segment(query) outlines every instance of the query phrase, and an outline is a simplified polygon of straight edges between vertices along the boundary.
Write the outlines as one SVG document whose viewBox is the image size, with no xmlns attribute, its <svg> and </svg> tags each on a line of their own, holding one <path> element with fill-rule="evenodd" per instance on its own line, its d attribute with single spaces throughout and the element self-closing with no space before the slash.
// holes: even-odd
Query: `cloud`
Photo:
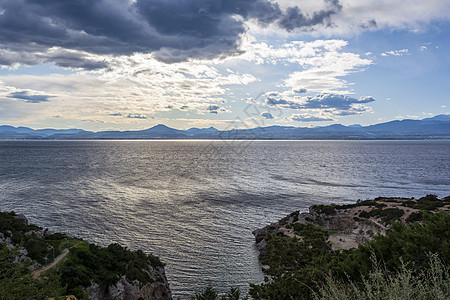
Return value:
<svg viewBox="0 0 450 300">
<path fill-rule="evenodd" d="M 303 93 L 307 93 L 307 89 L 303 88 L 298 88 L 300 89 L 294 89 L 293 92 L 296 93 L 300 94 Z"/>
<path fill-rule="evenodd" d="M 222 113 L 223 112 L 224 112 L 228 111 L 224 108 L 218 105 L 209 105 L 206 109 L 209 113 L 214 114 Z"/>
<path fill-rule="evenodd" d="M 147 119 L 150 118 L 146 115 L 137 113 L 130 113 L 126 114 L 120 113 L 112 113 L 108 115 L 110 116 L 119 117 L 123 117 L 133 119 Z"/>
<path fill-rule="evenodd" d="M 141 119 L 145 119 L 149 118 L 147 116 L 142 114 L 135 113 L 133 114 L 128 114 L 126 117 L 128 118 Z"/>
<path fill-rule="evenodd" d="M 381 54 L 383 56 L 399 56 L 408 55 L 410 54 L 408 49 L 400 49 L 402 50 L 398 50 L 386 51 Z"/>
<path fill-rule="evenodd" d="M 359 26 L 364 29 L 370 29 L 379 27 L 377 25 L 377 24 L 376 20 L 372 19 L 373 20 L 369 20 L 363 23 L 360 23 Z"/>
<path fill-rule="evenodd" d="M 336 14 L 342 10 L 342 6 L 338 0 L 328 0 L 324 2 L 326 2 L 329 8 L 318 11 L 313 12 L 310 16 L 304 14 L 298 6 L 292 7 L 288 7 L 285 12 L 278 21 L 278 25 L 283 28 L 289 31 L 299 28 L 307 27 L 311 27 L 320 24 L 331 25 L 331 16 Z"/>
<path fill-rule="evenodd" d="M 266 119 L 274 119 L 274 117 L 271 113 L 265 112 L 263 113 L 261 113 L 260 116 L 261 118 Z"/>
<path fill-rule="evenodd" d="M 235 0 L 221 1 L 199 0 L 139 0 L 133 1 L 111 0 L 71 1 L 67 0 L 58 1 L 50 0 L 31 1 L 24 0 L 0 0 L 0 47 L 8 51 L 30 53 L 33 57 L 28 63 L 46 59 L 65 64 L 73 65 L 73 58 L 54 56 L 39 57 L 39 53 L 45 53 L 48 49 L 55 48 L 80 51 L 84 53 L 103 55 L 130 55 L 134 53 L 154 53 L 155 58 L 170 63 L 195 58 L 208 59 L 218 57 L 225 57 L 239 54 L 241 38 L 247 29 L 245 22 L 249 20 L 256 20 L 260 26 L 274 25 L 288 31 L 299 29 L 311 30 L 315 26 L 330 26 L 332 16 L 338 14 L 343 9 L 337 0 L 325 0 L 325 8 L 306 14 L 297 6 L 292 6 L 282 10 L 276 1 L 264 0 Z M 3 53 L 2 64 L 25 63 L 19 56 L 15 58 Z M 87 68 L 99 67 L 86 65 Z"/>
<path fill-rule="evenodd" d="M 20 91 L 18 92 L 13 92 L 6 97 L 10 98 L 23 100 L 24 102 L 31 103 L 38 103 L 45 102 L 50 101 L 48 100 L 54 96 L 43 95 L 33 94 L 29 94 L 29 92 L 27 91 Z"/>
<path fill-rule="evenodd" d="M 297 114 L 295 115 L 294 115 L 290 118 L 294 121 L 303 122 L 310 122 L 327 121 L 331 121 L 335 120 L 330 117 L 325 116 L 321 115 L 303 114 Z"/>
<path fill-rule="evenodd" d="M 363 68 L 372 64 L 372 60 L 365 58 L 361 58 L 360 55 L 342 50 L 349 42 L 342 40 L 317 40 L 309 43 L 305 42 L 296 42 L 284 49 L 289 55 L 286 59 L 291 63 L 298 64 L 302 70 L 293 72 L 284 80 L 284 86 L 297 90 L 299 86 L 311 92 L 332 92 L 337 93 L 339 89 L 341 93 L 349 93 L 345 90 L 349 85 L 346 80 L 341 78 L 358 71 L 361 71 Z"/>
<path fill-rule="evenodd" d="M 340 13 L 333 16 L 333 26 L 317 28 L 317 34 L 333 36 L 343 34 L 357 34 L 362 31 L 384 29 L 388 28 L 416 30 L 421 30 L 425 28 L 432 22 L 436 20 L 450 20 L 450 2 L 439 0 L 430 0 L 426 1 L 420 0 L 401 0 L 397 1 L 381 0 L 347 0 L 342 2 L 343 7 Z M 287 0 L 278 0 L 278 2 L 284 2 L 288 6 L 291 1 Z M 303 6 L 310 6 L 309 1 L 305 1 Z"/>
<path fill-rule="evenodd" d="M 280 93 L 269 93 L 265 100 L 265 105 L 297 110 L 317 110 L 329 113 L 338 116 L 342 116 L 358 114 L 368 111 L 370 108 L 363 105 L 364 104 L 375 101 L 371 96 L 364 96 L 357 98 L 350 97 L 345 95 L 326 93 L 321 93 L 314 96 L 300 97 L 284 97 L 284 95 Z"/>
</svg>

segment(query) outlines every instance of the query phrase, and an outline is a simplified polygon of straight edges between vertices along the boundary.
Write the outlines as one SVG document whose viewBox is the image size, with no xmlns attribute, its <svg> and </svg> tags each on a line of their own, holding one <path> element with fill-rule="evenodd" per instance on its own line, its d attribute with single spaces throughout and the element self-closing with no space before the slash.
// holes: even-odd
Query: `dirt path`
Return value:
<svg viewBox="0 0 450 300">
<path fill-rule="evenodd" d="M 67 248 L 65 248 L 60 255 L 59 255 L 55 258 L 53 262 L 41 269 L 33 271 L 32 274 L 35 279 L 39 277 L 41 273 L 46 271 L 53 267 L 57 264 L 69 253 L 69 249 Z"/>
</svg>

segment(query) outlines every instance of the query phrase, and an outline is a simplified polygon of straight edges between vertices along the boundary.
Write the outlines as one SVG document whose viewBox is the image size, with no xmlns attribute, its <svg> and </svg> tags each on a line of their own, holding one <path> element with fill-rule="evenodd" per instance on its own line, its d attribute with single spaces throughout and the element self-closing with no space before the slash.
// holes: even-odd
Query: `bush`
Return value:
<svg viewBox="0 0 450 300">
<path fill-rule="evenodd" d="M 406 222 L 411 223 L 419 221 L 423 220 L 422 219 L 422 212 L 420 211 L 418 212 L 414 212 L 409 215 L 406 219 Z"/>
<path fill-rule="evenodd" d="M 362 211 L 359 215 L 360 218 L 371 218 L 369 217 L 381 218 L 381 219 L 384 223 L 388 223 L 394 220 L 398 220 L 399 218 L 403 216 L 404 212 L 402 209 L 396 208 L 388 208 L 386 209 L 378 208 L 372 210 L 368 212 L 364 211 Z"/>
<path fill-rule="evenodd" d="M 373 271 L 363 277 L 361 282 L 346 281 L 336 278 L 332 275 L 328 275 L 324 284 L 318 285 L 318 292 L 313 293 L 313 298 L 317 300 L 325 299 L 329 300 L 358 299 L 378 300 L 391 299 L 449 299 L 450 295 L 450 283 L 449 270 L 441 260 L 435 255 L 431 255 L 430 267 L 425 272 L 425 274 L 416 274 L 403 263 L 400 269 L 397 273 L 390 273 L 375 260 L 373 264 Z"/>
<path fill-rule="evenodd" d="M 307 226 L 299 228 L 302 235 L 302 242 L 295 238 L 280 237 L 268 235 L 266 239 L 267 256 L 262 258 L 262 263 L 270 267 L 266 272 L 267 276 L 264 283 L 250 286 L 250 295 L 257 299 L 310 299 L 313 291 L 318 292 L 317 284 L 326 281 L 327 276 L 331 273 L 334 279 L 347 282 L 359 282 L 374 272 L 371 256 L 375 255 L 377 261 L 383 261 L 387 272 L 395 272 L 402 267 L 402 260 L 407 262 L 412 274 L 420 274 L 433 267 L 427 253 L 436 253 L 443 263 L 447 265 L 450 263 L 450 213 L 442 211 L 435 213 L 423 213 L 423 223 L 416 223 L 412 225 L 404 225 L 399 222 L 394 222 L 385 236 L 378 235 L 366 244 L 360 244 L 358 248 L 348 250 L 334 251 L 326 244 L 327 232 L 322 229 L 318 231 L 312 224 L 307 231 Z M 348 299 L 344 297 L 340 299 Z"/>
<path fill-rule="evenodd" d="M 319 214 L 332 215 L 336 213 L 335 205 L 315 205 L 311 208 Z"/>
<path fill-rule="evenodd" d="M 30 237 L 24 244 L 24 246 L 28 252 L 28 256 L 32 259 L 37 261 L 42 264 L 46 264 L 45 258 L 47 257 L 48 253 L 48 244 L 43 241 L 42 239 Z"/>
</svg>

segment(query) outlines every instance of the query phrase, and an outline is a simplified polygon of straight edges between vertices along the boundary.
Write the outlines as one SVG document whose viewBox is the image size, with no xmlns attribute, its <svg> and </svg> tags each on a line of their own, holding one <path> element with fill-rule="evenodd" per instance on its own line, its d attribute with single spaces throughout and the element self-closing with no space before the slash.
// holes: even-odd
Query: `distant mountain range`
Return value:
<svg viewBox="0 0 450 300">
<path fill-rule="evenodd" d="M 327 126 L 310 128 L 306 127 L 280 126 L 257 127 L 250 129 L 237 129 L 220 131 L 213 127 L 205 128 L 191 128 L 187 130 L 179 130 L 160 124 L 145 130 L 129 131 L 103 131 L 95 132 L 78 129 L 44 129 L 36 130 L 25 127 L 15 127 L 6 125 L 0 126 L 0 139 L 77 139 L 81 140 L 88 139 L 225 139 L 287 139 L 291 140 L 302 139 L 450 139 L 450 115 L 437 115 L 437 116 L 420 120 L 413 120 L 409 119 L 394 121 L 367 126 L 355 125 L 346 126 L 339 124 L 335 124 Z"/>
</svg>

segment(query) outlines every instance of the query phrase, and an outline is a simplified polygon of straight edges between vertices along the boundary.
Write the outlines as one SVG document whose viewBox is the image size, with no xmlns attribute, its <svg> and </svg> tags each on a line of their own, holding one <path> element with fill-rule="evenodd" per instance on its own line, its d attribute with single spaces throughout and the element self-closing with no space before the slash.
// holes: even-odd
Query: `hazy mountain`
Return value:
<svg viewBox="0 0 450 300">
<path fill-rule="evenodd" d="M 160 124 L 145 130 L 129 131 L 106 131 L 94 132 L 77 129 L 44 129 L 36 130 L 26 127 L 15 127 L 6 125 L 0 126 L 0 139 L 7 139 L 187 139 L 191 138 L 204 139 L 437 139 L 450 139 L 450 115 L 438 115 L 433 117 L 420 120 L 398 120 L 367 126 L 357 124 L 346 126 L 339 124 L 334 124 L 327 126 L 310 128 L 306 127 L 278 126 L 259 127 L 248 129 L 236 129 L 220 131 L 213 127 L 205 128 L 191 128 L 187 130 L 179 130 Z"/>
<path fill-rule="evenodd" d="M 219 130 L 213 127 L 208 127 L 210 128 L 191 128 L 187 130 L 186 129 L 186 133 L 190 136 L 200 135 L 205 134 L 209 134 L 214 133 L 219 131 Z"/>
<path fill-rule="evenodd" d="M 426 118 L 421 121 L 450 121 L 450 115 L 440 114 L 442 115 L 437 115 L 433 117 L 429 118 Z"/>
</svg>

